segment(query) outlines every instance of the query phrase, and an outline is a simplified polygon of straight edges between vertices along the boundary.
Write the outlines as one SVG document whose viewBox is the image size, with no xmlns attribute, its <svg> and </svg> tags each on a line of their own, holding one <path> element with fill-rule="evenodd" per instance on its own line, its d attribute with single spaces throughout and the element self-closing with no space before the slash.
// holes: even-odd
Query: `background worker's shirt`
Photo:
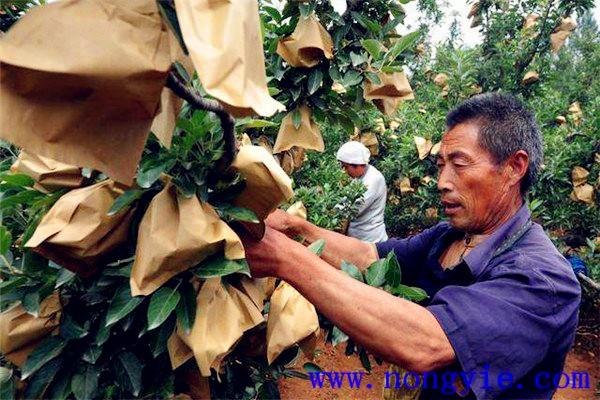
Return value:
<svg viewBox="0 0 600 400">
<path fill-rule="evenodd" d="M 514 216 L 464 257 L 464 261 L 452 269 L 443 270 L 438 260 L 445 249 L 464 234 L 443 222 L 415 236 L 404 239 L 392 239 L 376 244 L 380 258 L 394 251 L 401 265 L 402 283 L 423 288 L 432 299 L 426 307 L 437 319 L 454 349 L 458 363 L 443 370 L 463 371 L 473 376 L 469 397 L 480 399 L 550 399 L 555 391 L 552 382 L 553 377 L 562 372 L 566 355 L 573 343 L 577 324 L 580 299 L 580 286 L 571 268 L 546 235 L 541 226 L 535 223 L 525 230 L 531 217 L 525 204 Z M 461 398 L 456 395 L 429 389 L 423 391 L 421 399 Z M 513 384 L 511 388 L 502 388 L 499 379 L 510 374 Z M 521 237 L 508 249 L 502 248 L 507 239 L 517 237 Z"/>
<path fill-rule="evenodd" d="M 365 173 L 360 179 L 367 189 L 363 196 L 360 203 L 358 215 L 349 224 L 347 235 L 364 241 L 374 243 L 386 240 L 388 239 L 384 221 L 384 217 L 387 194 L 387 189 L 384 176 L 374 166 L 368 165 Z"/>
</svg>

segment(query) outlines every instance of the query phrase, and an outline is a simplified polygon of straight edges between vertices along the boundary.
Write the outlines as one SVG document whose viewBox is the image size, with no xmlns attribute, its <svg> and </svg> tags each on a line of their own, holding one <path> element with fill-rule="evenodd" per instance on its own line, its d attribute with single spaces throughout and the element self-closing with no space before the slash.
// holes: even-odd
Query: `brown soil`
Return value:
<svg viewBox="0 0 600 400">
<path fill-rule="evenodd" d="M 284 378 L 279 383 L 282 400 L 293 400 L 316 399 L 322 400 L 343 399 L 381 399 L 384 385 L 384 375 L 388 368 L 388 364 L 384 363 L 380 366 L 372 361 L 373 369 L 371 374 L 365 376 L 360 389 L 352 389 L 347 386 L 337 389 L 326 388 L 327 384 L 321 389 L 313 389 L 309 380 Z M 592 352 L 576 348 L 568 355 L 564 371 L 568 375 L 571 371 L 588 372 L 590 376 L 590 389 L 558 389 L 553 400 L 583 400 L 600 399 L 600 373 L 599 352 Z M 344 355 L 345 343 L 334 347 L 328 343 L 319 342 L 314 362 L 326 371 L 365 371 L 356 355 L 348 356 Z M 299 369 L 308 360 L 302 357 L 295 366 Z M 371 388 L 366 387 L 367 383 L 372 384 Z"/>
</svg>

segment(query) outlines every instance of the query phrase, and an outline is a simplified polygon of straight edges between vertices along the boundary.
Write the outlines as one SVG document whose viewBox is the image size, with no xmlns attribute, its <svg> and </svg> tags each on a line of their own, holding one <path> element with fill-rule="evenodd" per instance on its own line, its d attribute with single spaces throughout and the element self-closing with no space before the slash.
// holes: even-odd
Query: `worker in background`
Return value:
<svg viewBox="0 0 600 400">
<path fill-rule="evenodd" d="M 374 243 L 386 240 L 388 239 L 384 221 L 384 216 L 387 193 L 387 189 L 384 177 L 374 166 L 368 164 L 370 157 L 370 152 L 362 143 L 355 141 L 351 141 L 342 145 L 338 151 L 336 157 L 341 163 L 346 173 L 351 177 L 356 179 L 360 179 L 367 189 L 360 202 L 357 216 L 349 223 L 347 235 L 364 241 Z"/>
</svg>

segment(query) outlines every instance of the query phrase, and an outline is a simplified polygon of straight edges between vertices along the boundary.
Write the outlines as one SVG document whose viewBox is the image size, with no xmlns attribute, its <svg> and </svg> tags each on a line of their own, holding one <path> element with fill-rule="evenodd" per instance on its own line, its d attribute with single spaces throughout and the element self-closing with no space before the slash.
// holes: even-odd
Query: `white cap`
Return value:
<svg viewBox="0 0 600 400">
<path fill-rule="evenodd" d="M 336 157 L 339 161 L 349 164 L 355 164 L 359 165 L 368 164 L 370 157 L 370 150 L 361 143 L 357 141 L 351 141 L 342 145 L 337 152 Z"/>
</svg>

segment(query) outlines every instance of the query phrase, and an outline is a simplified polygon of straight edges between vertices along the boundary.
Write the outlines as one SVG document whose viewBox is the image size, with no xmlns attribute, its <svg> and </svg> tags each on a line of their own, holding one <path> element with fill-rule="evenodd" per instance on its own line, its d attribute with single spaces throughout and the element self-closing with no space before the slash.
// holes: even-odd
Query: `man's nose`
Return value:
<svg viewBox="0 0 600 400">
<path fill-rule="evenodd" d="M 453 188 L 450 171 L 447 170 L 447 168 L 441 167 L 438 176 L 437 188 L 441 193 L 445 193 L 450 192 Z"/>
</svg>

